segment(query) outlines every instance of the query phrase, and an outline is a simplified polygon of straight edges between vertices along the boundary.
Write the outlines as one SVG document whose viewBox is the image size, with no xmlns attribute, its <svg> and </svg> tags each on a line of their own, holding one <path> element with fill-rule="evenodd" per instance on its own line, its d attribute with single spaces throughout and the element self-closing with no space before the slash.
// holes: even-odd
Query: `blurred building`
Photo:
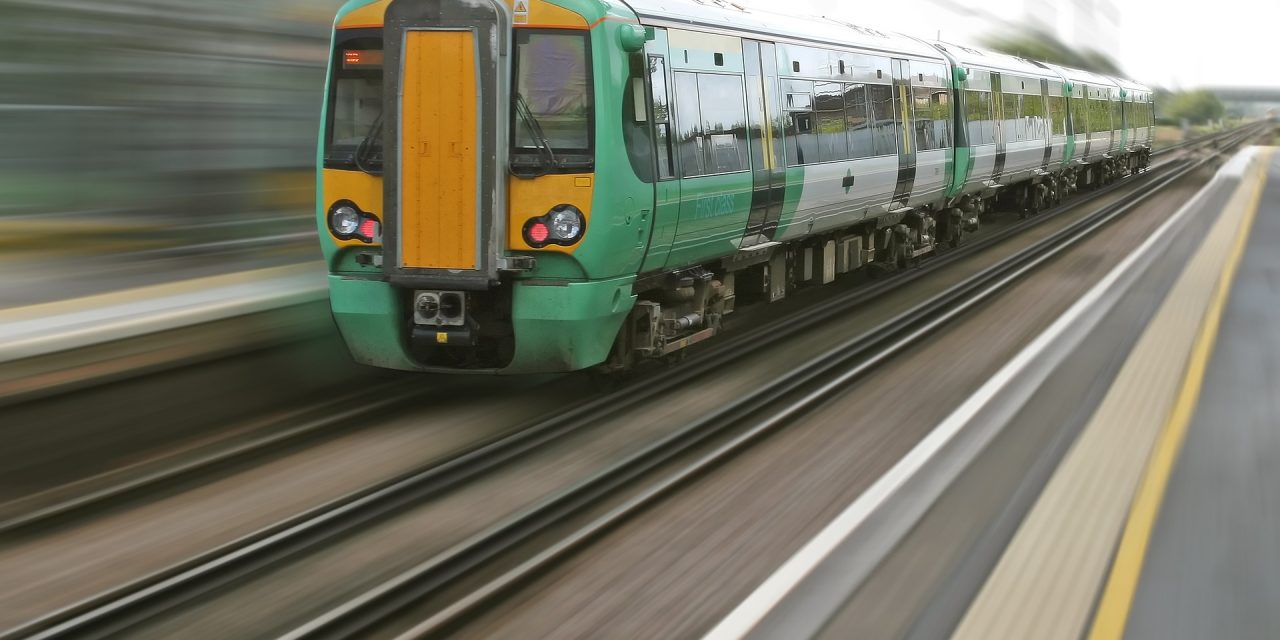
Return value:
<svg viewBox="0 0 1280 640">
<path fill-rule="evenodd" d="M 274 210 L 296 205 L 310 187 L 327 39 L 336 0 L 0 0 L 0 141 L 0 216 L 41 214 L 164 215 L 216 216 L 223 210 Z"/>
</svg>

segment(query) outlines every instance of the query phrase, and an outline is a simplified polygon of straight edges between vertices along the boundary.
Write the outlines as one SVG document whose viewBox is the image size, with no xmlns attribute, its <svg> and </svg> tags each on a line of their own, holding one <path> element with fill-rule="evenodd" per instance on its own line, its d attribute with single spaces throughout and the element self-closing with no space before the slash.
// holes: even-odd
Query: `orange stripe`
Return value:
<svg viewBox="0 0 1280 640">
<path fill-rule="evenodd" d="M 584 27 L 564 25 L 522 24 L 513 25 L 517 28 L 558 29 L 577 30 L 590 30 L 595 28 L 606 22 L 618 22 L 628 24 L 641 24 L 637 21 L 623 18 L 607 16 L 599 19 L 589 25 Z M 365 25 L 346 25 L 338 27 L 338 30 L 369 29 L 380 29 L 384 27 L 384 24 L 369 24 Z"/>
<path fill-rule="evenodd" d="M 585 31 L 591 28 L 586 26 L 538 24 L 517 24 L 513 26 L 517 29 L 548 29 Z"/>
<path fill-rule="evenodd" d="M 607 21 L 613 21 L 632 24 L 639 24 L 639 22 L 637 21 L 624 18 L 609 16 L 604 16 L 588 26 L 589 29 L 594 28 Z"/>
</svg>

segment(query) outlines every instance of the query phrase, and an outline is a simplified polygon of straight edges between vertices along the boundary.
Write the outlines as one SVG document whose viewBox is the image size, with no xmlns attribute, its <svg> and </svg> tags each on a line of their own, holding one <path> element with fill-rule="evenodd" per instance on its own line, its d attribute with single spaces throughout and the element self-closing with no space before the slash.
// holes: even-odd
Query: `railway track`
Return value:
<svg viewBox="0 0 1280 640">
<path fill-rule="evenodd" d="M 936 328 L 986 300 L 1063 249 L 1096 231 L 1135 205 L 1131 202 L 1108 207 L 1069 227 L 1070 242 L 1063 233 L 1022 252 L 867 335 L 845 343 L 782 378 L 758 394 L 724 408 L 567 490 L 506 520 L 297 629 L 291 637 L 324 637 L 355 633 L 378 627 L 389 615 L 463 577 L 625 486 L 684 456 L 709 448 L 697 461 L 655 483 L 601 519 L 595 520 L 437 613 L 414 633 L 429 633 L 457 623 L 486 600 L 669 491 L 817 403 Z M 618 392 L 585 402 L 547 420 L 543 419 L 392 481 L 345 497 L 152 576 L 101 595 L 6 633 L 3 637 L 91 637 L 113 634 L 323 545 L 433 495 L 448 491 L 574 432 L 587 429 L 735 361 L 746 344 L 754 347 L 788 338 L 951 263 L 1065 211 L 1077 209 L 1098 198 L 1132 186 L 1150 184 L 1149 194 L 1197 167 L 1191 161 L 1174 161 L 1155 171 L 1120 182 L 928 262 L 925 267 L 815 305 L 804 317 L 732 336 L 693 361 L 662 376 L 643 377 Z"/>
</svg>

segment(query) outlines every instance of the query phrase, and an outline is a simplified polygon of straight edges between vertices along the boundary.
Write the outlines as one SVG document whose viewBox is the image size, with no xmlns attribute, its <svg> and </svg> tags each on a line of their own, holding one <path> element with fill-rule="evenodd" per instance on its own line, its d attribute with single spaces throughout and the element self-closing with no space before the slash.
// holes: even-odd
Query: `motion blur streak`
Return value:
<svg viewBox="0 0 1280 640">
<path fill-rule="evenodd" d="M 26 239 L 0 239 L 0 248 L 32 241 L 32 234 L 48 249 L 80 240 L 92 251 L 137 239 L 139 229 L 160 230 L 160 244 L 179 245 L 234 239 L 236 219 L 310 218 L 318 108 L 333 2 L 310 0 L 111 0 L 0 0 L 0 175 L 0 222 L 22 218 Z M 57 233 L 41 234 L 42 225 L 56 225 Z M 282 234 L 297 227 L 271 228 L 268 233 Z"/>
</svg>

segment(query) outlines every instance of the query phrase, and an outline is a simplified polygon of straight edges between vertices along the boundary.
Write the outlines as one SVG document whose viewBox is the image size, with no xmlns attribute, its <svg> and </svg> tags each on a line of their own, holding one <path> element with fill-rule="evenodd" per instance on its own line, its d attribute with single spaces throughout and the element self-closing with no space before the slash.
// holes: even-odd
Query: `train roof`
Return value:
<svg viewBox="0 0 1280 640">
<path fill-rule="evenodd" d="M 823 17 L 803 17 L 746 7 L 724 0 L 623 0 L 646 24 L 727 32 L 747 36 L 754 35 L 771 40 L 781 38 L 818 46 L 832 46 L 852 48 L 938 60 L 944 57 L 921 41 L 895 33 L 857 25 Z"/>
<path fill-rule="evenodd" d="M 1121 77 L 1113 77 L 1113 80 L 1119 84 L 1123 88 L 1130 91 L 1136 91 L 1148 93 L 1152 93 L 1152 89 L 1149 87 L 1138 82 Z"/>
<path fill-rule="evenodd" d="M 1024 75 L 1051 79 L 1055 80 L 1060 79 L 1059 74 L 1041 63 L 995 51 L 973 46 L 941 41 L 935 41 L 932 45 L 951 55 L 960 67 L 980 67 L 1002 72 L 1012 72 Z"/>
<path fill-rule="evenodd" d="M 1074 83 L 1083 83 L 1089 85 L 1119 88 L 1121 85 L 1116 79 L 1100 74 L 1086 70 L 1054 64 L 1046 63 L 1046 66 L 1061 74 Z"/>
</svg>

